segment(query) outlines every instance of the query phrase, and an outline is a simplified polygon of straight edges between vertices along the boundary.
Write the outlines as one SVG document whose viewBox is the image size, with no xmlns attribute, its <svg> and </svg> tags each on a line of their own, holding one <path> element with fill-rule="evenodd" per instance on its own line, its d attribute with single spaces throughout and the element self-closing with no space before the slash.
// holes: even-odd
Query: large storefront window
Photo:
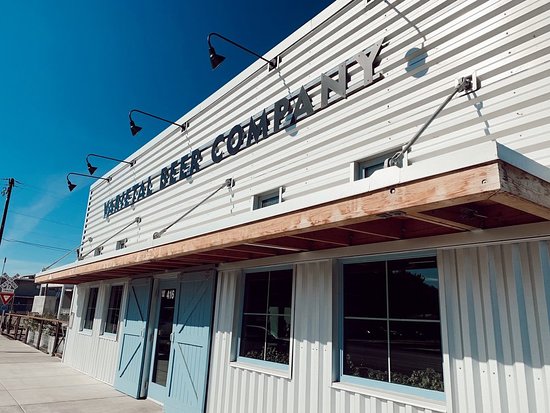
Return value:
<svg viewBox="0 0 550 413">
<path fill-rule="evenodd" d="M 245 287 L 239 351 L 239 357 L 260 360 L 285 365 L 289 364 L 291 328 L 292 295 L 293 273 L 291 269 L 250 273 L 245 274 Z"/>
<path fill-rule="evenodd" d="M 437 265 L 435 257 L 418 257 L 405 259 L 345 263 L 343 267 L 343 339 L 342 366 L 344 375 L 438 391 L 443 391 L 443 378 Z"/>
</svg>

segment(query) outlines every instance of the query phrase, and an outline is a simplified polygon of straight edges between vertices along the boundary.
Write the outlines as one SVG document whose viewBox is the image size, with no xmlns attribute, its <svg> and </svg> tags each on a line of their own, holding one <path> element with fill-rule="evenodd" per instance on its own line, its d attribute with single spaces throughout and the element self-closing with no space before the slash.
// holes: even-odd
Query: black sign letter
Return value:
<svg viewBox="0 0 550 413">
<path fill-rule="evenodd" d="M 282 98 L 274 104 L 274 133 L 277 133 L 280 129 L 280 124 L 282 120 L 283 120 L 290 110 L 290 101 L 286 98 Z"/>
<path fill-rule="evenodd" d="M 243 142 L 244 132 L 243 128 L 239 125 L 235 125 L 231 130 L 226 140 L 227 151 L 230 155 L 234 155 L 238 153 Z"/>
<path fill-rule="evenodd" d="M 216 138 L 213 143 L 211 149 L 211 158 L 214 163 L 219 163 L 223 158 L 223 154 L 220 150 L 219 152 L 218 149 L 219 144 L 223 142 L 225 138 L 223 134 L 222 134 L 217 137 Z"/>
</svg>

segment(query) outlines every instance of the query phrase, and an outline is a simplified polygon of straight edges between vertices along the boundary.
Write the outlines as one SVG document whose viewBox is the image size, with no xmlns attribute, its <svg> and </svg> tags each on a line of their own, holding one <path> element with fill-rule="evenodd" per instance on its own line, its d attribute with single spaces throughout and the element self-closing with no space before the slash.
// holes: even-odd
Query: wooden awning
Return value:
<svg viewBox="0 0 550 413">
<path fill-rule="evenodd" d="M 175 242 L 90 263 L 81 262 L 71 267 L 37 275 L 36 282 L 79 283 L 121 277 L 139 277 L 153 273 L 198 266 L 269 257 L 302 252 L 471 231 L 546 221 L 550 220 L 550 183 L 501 160 L 497 160 L 377 190 L 332 202 Z"/>
</svg>

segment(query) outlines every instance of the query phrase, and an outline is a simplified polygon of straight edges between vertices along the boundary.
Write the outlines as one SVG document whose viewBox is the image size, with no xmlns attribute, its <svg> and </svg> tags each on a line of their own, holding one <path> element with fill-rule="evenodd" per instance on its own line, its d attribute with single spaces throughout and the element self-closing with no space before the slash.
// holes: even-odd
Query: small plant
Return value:
<svg viewBox="0 0 550 413">
<path fill-rule="evenodd" d="M 414 370 L 409 377 L 403 375 L 405 383 L 402 383 L 412 386 L 427 389 L 439 391 L 444 391 L 443 382 L 443 378 L 441 374 L 430 368 L 423 370 Z M 392 374 L 392 381 L 394 378 Z"/>
<path fill-rule="evenodd" d="M 45 322 L 43 326 L 43 334 L 45 334 L 51 336 L 55 336 L 56 328 L 55 324 L 51 323 Z"/>
<path fill-rule="evenodd" d="M 23 326 L 30 331 L 37 331 L 39 327 L 39 321 L 32 318 L 24 318 L 23 321 Z"/>
</svg>

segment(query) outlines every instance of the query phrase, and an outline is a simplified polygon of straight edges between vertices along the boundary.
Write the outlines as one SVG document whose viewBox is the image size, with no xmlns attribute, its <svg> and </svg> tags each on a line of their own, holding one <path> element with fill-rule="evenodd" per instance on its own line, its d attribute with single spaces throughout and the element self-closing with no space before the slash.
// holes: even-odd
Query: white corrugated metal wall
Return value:
<svg viewBox="0 0 550 413">
<path fill-rule="evenodd" d="M 295 293 L 291 372 L 290 378 L 264 372 L 260 369 L 233 362 L 235 347 L 235 325 L 240 319 L 234 309 L 243 285 L 239 281 L 241 271 L 227 271 L 219 274 L 207 404 L 207 412 L 212 413 L 275 413 L 384 412 L 421 412 L 444 411 L 435 404 L 426 401 L 415 404 L 412 397 L 399 396 L 389 399 L 364 394 L 369 390 L 361 389 L 353 390 L 353 386 L 333 385 L 335 373 L 332 363 L 335 357 L 333 345 L 333 278 L 332 261 L 310 262 L 296 265 L 295 278 Z"/>
<path fill-rule="evenodd" d="M 443 294 L 442 306 L 446 310 L 448 350 L 450 365 L 452 404 L 455 412 L 547 412 L 550 408 L 550 245 L 548 241 L 440 251 L 439 256 L 441 290 Z"/>
<path fill-rule="evenodd" d="M 285 377 L 233 362 L 236 345 L 234 332 L 240 317 L 235 308 L 242 290 L 239 270 L 226 271 L 219 274 L 211 361 L 207 411 L 213 413 L 222 411 L 240 413 L 301 412 L 422 412 L 435 411 L 460 412 L 547 412 L 550 404 L 550 242 L 542 241 L 442 250 L 438 252 L 447 407 L 438 407 L 435 403 L 414 401 L 413 397 L 392 395 L 386 398 L 369 394 L 369 390 L 335 383 L 333 336 L 333 274 L 331 261 L 310 262 L 296 265 L 293 356 L 290 377 Z"/>
<path fill-rule="evenodd" d="M 250 211 L 251 196 L 284 185 L 286 204 L 302 208 L 314 193 L 338 193 L 338 188 L 350 184 L 349 162 L 398 147 L 409 140 L 453 88 L 454 80 L 476 70 L 483 87 L 470 97 L 456 97 L 429 128 L 410 154 L 411 162 L 420 162 L 433 156 L 494 139 L 549 166 L 550 156 L 546 135 L 550 118 L 550 93 L 548 73 L 550 69 L 550 3 L 545 0 L 452 0 L 425 2 L 414 0 L 375 0 L 371 1 L 339 1 L 332 5 L 333 16 L 323 15 L 300 29 L 266 56 L 280 53 L 284 59 L 278 71 L 267 72 L 258 61 L 181 121 L 190 121 L 188 134 L 181 135 L 176 128 L 170 128 L 128 159 L 139 158 L 133 169 L 123 165 L 114 171 L 113 181 L 108 185 L 102 182 L 93 186 L 85 224 L 84 238 L 93 237 L 94 241 L 83 246 L 86 253 L 140 216 L 142 223 L 132 225 L 106 244 L 104 253 L 114 255 L 192 236 L 263 217 L 266 211 Z M 103 202 L 178 159 L 188 151 L 213 140 L 217 135 L 246 120 L 280 98 L 383 38 L 389 45 L 382 50 L 379 70 L 386 77 L 378 83 L 337 103 L 285 130 L 193 176 L 192 183 L 180 182 L 104 220 Z M 153 240 L 152 236 L 209 194 L 228 177 L 235 178 L 236 184 L 231 193 L 224 189 L 158 240 Z M 407 71 L 408 54 L 415 47 L 427 56 L 417 67 Z M 128 237 L 128 250 L 115 251 L 116 240 Z M 363 80 L 356 67 L 351 73 L 351 83 Z M 282 211 L 283 206 L 273 206 L 270 213 Z M 313 96 L 314 103 L 319 101 L 319 93 Z"/>
<path fill-rule="evenodd" d="M 71 311 L 69 327 L 67 331 L 66 344 L 63 356 L 63 361 L 72 367 L 108 384 L 113 384 L 118 361 L 119 343 L 118 337 L 107 336 L 101 334 L 102 325 L 105 320 L 108 301 L 109 287 L 113 284 L 121 285 L 121 281 L 93 283 L 75 286 Z M 81 331 L 82 321 L 85 310 L 87 293 L 90 287 L 99 287 L 98 297 L 92 330 L 88 332 Z M 124 318 L 125 298 L 121 305 L 120 320 Z M 127 286 L 124 281 L 123 298 L 127 293 Z"/>
</svg>

